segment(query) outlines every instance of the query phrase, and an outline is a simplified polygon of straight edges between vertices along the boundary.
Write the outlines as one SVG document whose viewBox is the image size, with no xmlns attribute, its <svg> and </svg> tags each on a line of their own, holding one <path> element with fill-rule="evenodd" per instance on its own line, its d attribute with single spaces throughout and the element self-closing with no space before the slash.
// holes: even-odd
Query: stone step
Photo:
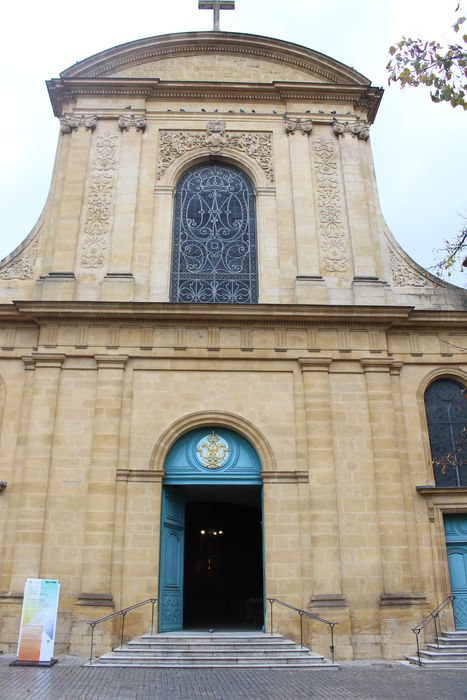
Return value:
<svg viewBox="0 0 467 700">
<path fill-rule="evenodd" d="M 301 656 L 309 658 L 311 653 L 306 649 L 297 648 L 291 649 L 259 649 L 249 650 L 227 649 L 223 650 L 213 649 L 165 649 L 146 650 L 142 651 L 124 648 L 115 648 L 111 653 L 116 657 L 123 658 L 130 655 L 135 657 L 140 656 L 147 658 L 157 658 L 161 657 L 166 658 L 184 657 L 189 658 L 207 658 L 229 656 L 234 657 L 250 657 L 248 658 L 269 656 L 275 658 L 288 656 L 296 658 Z"/>
<path fill-rule="evenodd" d="M 458 644 L 467 645 L 467 634 L 463 633 L 456 635 L 451 634 L 447 635 L 445 632 L 442 636 L 435 638 L 435 643 L 437 640 L 440 644 L 451 645 L 456 645 Z"/>
<path fill-rule="evenodd" d="M 439 645 L 435 643 L 429 643 L 426 648 L 432 651 L 445 652 L 452 652 L 454 651 L 467 653 L 467 644 L 445 644 L 439 643 Z"/>
<path fill-rule="evenodd" d="M 96 666 L 188 668 L 201 667 L 206 668 L 215 667 L 308 668 L 339 668 L 322 656 L 279 635 L 270 636 L 263 633 L 243 634 L 227 633 L 168 633 L 164 635 L 144 635 L 102 656 L 90 665 Z"/>
<path fill-rule="evenodd" d="M 449 660 L 467 660 L 467 654 L 460 652 L 448 652 L 425 650 L 420 650 L 420 657 L 427 658 L 433 660 L 438 660 L 442 661 Z"/>
<path fill-rule="evenodd" d="M 104 663 L 96 662 L 84 664 L 87 666 L 101 666 L 107 668 L 111 667 L 120 668 L 172 668 L 176 669 L 203 668 L 240 668 L 295 669 L 338 670 L 340 665 L 326 661 L 322 663 L 306 664 L 298 664 L 294 662 L 283 663 L 276 661 L 270 662 L 266 661 L 261 661 L 251 662 L 242 660 L 232 663 L 226 662 L 225 660 L 194 663 L 187 662 L 173 663 L 161 660 L 142 663 L 138 660 L 134 663 L 120 662 L 112 662 Z"/>
<path fill-rule="evenodd" d="M 259 642 L 246 645 L 238 642 L 230 642 L 226 641 L 214 643 L 196 642 L 169 643 L 169 642 L 161 644 L 155 641 L 148 643 L 136 641 L 128 642 L 127 646 L 131 649 L 151 650 L 156 649 L 164 650 L 177 649 L 184 649 L 188 650 L 193 649 L 209 650 L 214 649 L 224 650 L 233 649 L 245 649 L 249 650 L 260 649 L 270 649 L 272 650 L 294 648 L 295 644 L 291 641 L 287 641 L 274 643 L 267 642 L 261 643 Z"/>
<path fill-rule="evenodd" d="M 428 658 L 424 658 L 421 656 L 420 662 L 423 668 L 435 670 L 442 669 L 467 669 L 467 660 L 445 660 L 439 659 L 433 660 Z M 414 656 L 408 656 L 407 659 L 410 663 L 418 665 L 418 657 Z"/>
<path fill-rule="evenodd" d="M 111 654 L 100 656 L 99 663 L 94 665 L 109 666 L 138 666 L 161 667 L 171 666 L 180 668 L 203 667 L 234 667 L 238 666 L 249 667 L 288 667 L 293 666 L 298 667 L 333 666 L 329 662 L 325 662 L 323 657 L 312 658 L 300 657 L 280 656 L 273 659 L 266 657 L 234 656 L 225 656 L 213 658 L 204 657 L 198 658 L 185 657 L 185 655 L 171 658 L 161 657 L 149 657 L 142 655 L 133 656 L 127 655 L 123 658 L 118 658 Z"/>
</svg>

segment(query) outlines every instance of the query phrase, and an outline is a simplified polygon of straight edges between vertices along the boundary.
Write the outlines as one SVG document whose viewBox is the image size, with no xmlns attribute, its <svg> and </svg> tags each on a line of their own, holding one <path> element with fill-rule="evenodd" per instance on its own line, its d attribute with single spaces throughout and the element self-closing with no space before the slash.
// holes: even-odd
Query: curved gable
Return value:
<svg viewBox="0 0 467 700">
<path fill-rule="evenodd" d="M 238 78 L 236 66 L 241 64 L 243 80 L 258 82 L 287 81 L 329 83 L 339 85 L 368 85 L 370 81 L 355 70 L 325 55 L 302 46 L 266 37 L 237 33 L 190 32 L 150 37 L 114 47 L 90 57 L 68 68 L 61 74 L 61 78 L 92 78 L 121 77 L 130 78 L 153 77 L 165 80 L 204 80 L 229 81 Z M 200 71 L 199 61 L 192 60 L 200 55 L 211 58 Z"/>
</svg>

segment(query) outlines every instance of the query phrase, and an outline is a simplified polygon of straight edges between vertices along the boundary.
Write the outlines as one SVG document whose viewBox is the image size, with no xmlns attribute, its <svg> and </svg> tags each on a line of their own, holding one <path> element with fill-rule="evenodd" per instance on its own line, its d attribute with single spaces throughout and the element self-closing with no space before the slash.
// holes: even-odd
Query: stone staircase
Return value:
<svg viewBox="0 0 467 700">
<path fill-rule="evenodd" d="M 252 667 L 257 668 L 306 668 L 337 669 L 338 665 L 278 634 L 268 635 L 261 632 L 172 632 L 138 637 L 93 661 L 91 666 L 136 667 L 180 668 Z"/>
<path fill-rule="evenodd" d="M 445 632 L 435 639 L 435 643 L 427 644 L 425 649 L 420 651 L 420 661 L 423 668 L 436 670 L 441 669 L 467 669 L 467 630 L 465 631 L 455 631 Z M 418 664 L 418 656 L 408 656 L 407 659 L 412 664 Z"/>
</svg>

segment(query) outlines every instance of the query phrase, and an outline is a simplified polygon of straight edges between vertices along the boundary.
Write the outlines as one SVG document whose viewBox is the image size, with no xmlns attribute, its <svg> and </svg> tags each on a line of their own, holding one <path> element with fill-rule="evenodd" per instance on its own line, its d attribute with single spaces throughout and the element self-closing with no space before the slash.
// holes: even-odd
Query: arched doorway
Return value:
<svg viewBox="0 0 467 700">
<path fill-rule="evenodd" d="M 264 621 L 262 499 L 261 463 L 255 449 L 243 436 L 227 428 L 215 426 L 192 429 L 176 441 L 165 458 L 162 495 L 159 585 L 159 632 L 187 629 L 262 629 Z"/>
</svg>

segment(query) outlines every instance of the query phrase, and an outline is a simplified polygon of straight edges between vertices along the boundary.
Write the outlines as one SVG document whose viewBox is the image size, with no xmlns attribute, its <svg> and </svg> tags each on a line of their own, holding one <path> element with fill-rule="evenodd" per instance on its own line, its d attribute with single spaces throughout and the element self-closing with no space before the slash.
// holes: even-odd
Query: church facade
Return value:
<svg viewBox="0 0 467 700">
<path fill-rule="evenodd" d="M 263 37 L 214 31 L 152 37 L 106 50 L 67 69 L 47 86 L 61 133 L 49 197 L 35 229 L 0 265 L 0 647 L 12 653 L 16 648 L 25 578 L 60 578 L 58 651 L 86 655 L 89 643 L 88 621 L 149 598 L 158 598 L 158 629 L 221 628 L 269 628 L 268 599 L 275 598 L 335 622 L 336 659 L 396 658 L 414 649 L 411 627 L 452 592 L 455 609 L 446 608 L 446 625 L 467 628 L 466 293 L 421 270 L 401 249 L 386 226 L 379 206 L 369 136 L 383 92 L 352 68 L 304 47 Z M 316 649 L 328 654 L 328 629 L 316 621 L 305 628 L 306 640 Z M 297 636 L 296 618 L 285 608 L 277 611 L 278 631 Z M 97 639 L 97 651 L 111 647 L 113 630 L 108 625 Z M 128 633 L 143 631 L 137 614 L 126 622 Z"/>
</svg>

